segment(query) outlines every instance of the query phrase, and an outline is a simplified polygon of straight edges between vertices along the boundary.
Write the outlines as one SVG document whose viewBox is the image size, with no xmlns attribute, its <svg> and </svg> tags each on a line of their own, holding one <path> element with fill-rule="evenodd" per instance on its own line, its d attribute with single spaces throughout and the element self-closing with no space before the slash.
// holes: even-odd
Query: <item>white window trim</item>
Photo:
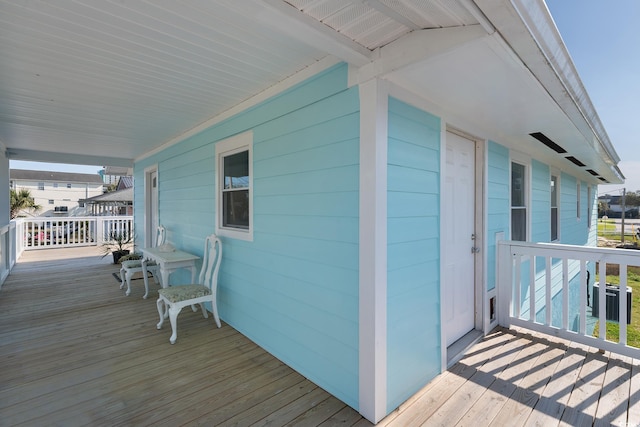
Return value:
<svg viewBox="0 0 640 427">
<path fill-rule="evenodd" d="M 578 222 L 580 222 L 582 217 L 581 213 L 582 205 L 582 199 L 581 192 L 582 190 L 581 185 L 581 181 L 577 180 L 576 183 L 576 218 Z"/>
<path fill-rule="evenodd" d="M 557 205 L 556 207 L 557 211 L 557 240 L 551 240 L 552 235 L 550 238 L 551 242 L 561 242 L 562 228 L 561 212 L 562 202 L 561 204 L 562 195 L 561 191 L 562 185 L 562 179 L 560 170 L 553 168 L 550 171 L 550 177 L 554 175 L 557 179 L 557 185 L 558 187 L 556 191 L 557 199 L 556 201 Z"/>
<path fill-rule="evenodd" d="M 530 223 L 531 225 L 531 202 L 530 197 L 531 191 L 530 187 L 531 185 L 532 175 L 531 158 L 520 153 L 511 153 L 509 165 L 509 238 L 512 238 L 511 222 L 512 220 L 511 215 L 512 211 L 511 190 L 512 163 L 516 163 L 525 166 L 525 174 L 526 180 L 525 184 L 524 195 L 526 214 L 526 232 L 525 241 L 529 241 L 531 234 Z"/>
<path fill-rule="evenodd" d="M 248 241 L 253 241 L 254 220 L 253 215 L 254 200 L 253 199 L 253 162 L 252 158 L 253 144 L 253 132 L 249 131 L 231 137 L 216 143 L 215 147 L 216 165 L 216 210 L 215 217 L 216 225 L 215 229 L 218 236 L 226 237 Z M 223 205 L 222 191 L 224 183 L 223 170 L 223 166 L 222 162 L 224 157 L 244 150 L 248 150 L 249 184 L 249 229 L 243 229 L 222 226 L 223 217 L 222 213 Z"/>
<path fill-rule="evenodd" d="M 586 214 L 587 220 L 587 229 L 591 229 L 592 225 L 593 215 L 593 188 L 591 185 L 587 185 L 587 195 L 586 206 L 587 210 Z"/>
</svg>

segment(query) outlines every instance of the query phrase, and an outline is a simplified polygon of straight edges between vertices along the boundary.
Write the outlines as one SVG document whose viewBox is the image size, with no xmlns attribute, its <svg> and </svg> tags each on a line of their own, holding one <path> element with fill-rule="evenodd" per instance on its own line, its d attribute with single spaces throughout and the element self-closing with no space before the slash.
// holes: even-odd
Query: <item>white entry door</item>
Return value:
<svg viewBox="0 0 640 427">
<path fill-rule="evenodd" d="M 442 220 L 443 224 L 443 274 L 441 285 L 443 294 L 443 331 L 446 337 L 446 345 L 449 346 L 475 327 L 475 213 L 475 142 L 447 131 L 446 138 L 446 157 L 444 175 L 444 187 L 442 196 L 443 210 Z"/>
</svg>

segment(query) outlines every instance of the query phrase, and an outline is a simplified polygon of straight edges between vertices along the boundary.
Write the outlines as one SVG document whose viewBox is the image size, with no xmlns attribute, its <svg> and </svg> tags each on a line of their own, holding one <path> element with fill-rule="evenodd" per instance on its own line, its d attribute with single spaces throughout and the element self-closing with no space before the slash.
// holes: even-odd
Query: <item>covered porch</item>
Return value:
<svg viewBox="0 0 640 427">
<path fill-rule="evenodd" d="M 0 394 L 1 425 L 83 424 L 102 425 L 200 424 L 213 425 L 372 425 L 355 411 L 294 371 L 226 324 L 216 330 L 211 318 L 204 320 L 199 312 L 183 311 L 180 320 L 180 341 L 173 346 L 168 343 L 169 330 L 156 331 L 157 314 L 153 298 L 142 300 L 143 286 L 134 285 L 131 297 L 125 297 L 112 274 L 119 269 L 90 248 L 67 248 L 25 252 L 2 287 L 0 302 Z M 635 425 L 640 423 L 640 363 L 635 359 L 523 330 L 498 328 L 469 350 L 461 360 L 380 422 L 381 426 L 434 425 Z"/>
</svg>

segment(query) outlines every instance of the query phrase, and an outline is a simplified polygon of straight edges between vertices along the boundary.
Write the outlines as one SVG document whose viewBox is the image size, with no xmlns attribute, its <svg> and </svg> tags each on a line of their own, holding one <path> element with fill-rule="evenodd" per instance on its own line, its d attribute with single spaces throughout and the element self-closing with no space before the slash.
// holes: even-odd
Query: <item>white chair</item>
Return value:
<svg viewBox="0 0 640 427">
<path fill-rule="evenodd" d="M 122 289 L 126 282 L 127 288 L 125 295 L 129 296 L 131 292 L 131 280 L 134 273 L 139 272 L 143 272 L 142 265 L 142 259 L 136 260 L 128 260 L 122 262 L 120 273 L 121 281 L 120 289 Z M 164 244 L 166 237 L 166 229 L 161 225 L 157 227 L 154 246 L 158 246 Z M 147 264 L 147 271 L 152 272 L 154 279 L 157 285 L 159 276 L 158 267 L 155 263 L 149 262 Z M 144 278 L 145 292 L 143 298 L 147 299 L 149 290 L 147 277 Z"/>
<path fill-rule="evenodd" d="M 177 317 L 183 307 L 190 306 L 196 311 L 195 304 L 200 304 L 204 318 L 209 318 L 204 302 L 210 302 L 217 327 L 221 327 L 216 300 L 218 276 L 222 253 L 221 241 L 215 234 L 206 237 L 202 267 L 197 284 L 177 285 L 160 289 L 157 304 L 160 319 L 156 329 L 161 329 L 165 318 L 169 317 L 172 329 L 172 333 L 169 343 L 174 344 L 177 338 Z"/>
</svg>

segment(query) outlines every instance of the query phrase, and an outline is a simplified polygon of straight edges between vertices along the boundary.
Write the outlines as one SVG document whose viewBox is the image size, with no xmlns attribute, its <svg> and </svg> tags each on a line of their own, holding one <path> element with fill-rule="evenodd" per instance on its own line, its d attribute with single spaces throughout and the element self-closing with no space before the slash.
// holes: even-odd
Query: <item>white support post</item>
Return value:
<svg viewBox="0 0 640 427">
<path fill-rule="evenodd" d="M 360 85 L 360 186 L 359 271 L 359 412 L 371 422 L 376 423 L 386 415 L 387 385 L 387 200 L 388 90 L 385 83 L 376 78 Z"/>
<path fill-rule="evenodd" d="M 513 273 L 512 268 L 513 262 L 508 245 L 500 243 L 504 240 L 504 232 L 499 232 L 495 234 L 496 250 L 496 277 L 497 281 L 496 285 L 497 293 L 497 317 L 499 325 L 509 328 L 510 324 L 510 320 L 512 301 Z"/>
</svg>

